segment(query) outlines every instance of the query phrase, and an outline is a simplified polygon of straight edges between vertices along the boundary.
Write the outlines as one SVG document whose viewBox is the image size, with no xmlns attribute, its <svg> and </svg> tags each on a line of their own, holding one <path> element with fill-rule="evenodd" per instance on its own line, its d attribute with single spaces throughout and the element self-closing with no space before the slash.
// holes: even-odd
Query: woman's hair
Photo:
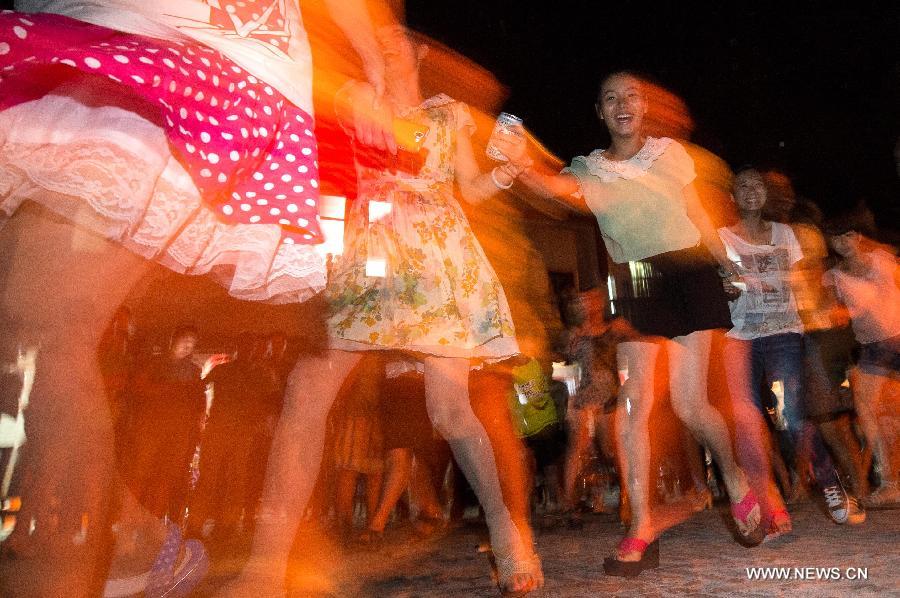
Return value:
<svg viewBox="0 0 900 598">
<path fill-rule="evenodd" d="M 816 203 L 809 199 L 804 197 L 798 197 L 795 204 L 790 218 L 791 222 L 814 225 L 816 228 L 822 229 L 824 217 L 822 210 Z"/>
<path fill-rule="evenodd" d="M 614 77 L 621 76 L 632 77 L 638 80 L 643 84 L 652 86 L 655 88 L 667 88 L 659 80 L 648 73 L 636 69 L 628 68 L 619 68 L 611 71 L 602 76 L 598 84 L 597 91 L 598 98 L 602 92 L 603 87 L 608 81 Z"/>
<path fill-rule="evenodd" d="M 827 236 L 837 236 L 853 231 L 869 238 L 875 238 L 875 232 L 872 221 L 871 214 L 863 203 L 860 202 L 850 209 L 837 213 L 826 219 L 822 227 L 823 233 Z"/>
<path fill-rule="evenodd" d="M 735 178 L 739 175 L 746 172 L 751 171 L 757 172 L 761 174 L 763 170 L 755 164 L 748 162 L 740 165 L 733 169 L 733 178 Z"/>
</svg>

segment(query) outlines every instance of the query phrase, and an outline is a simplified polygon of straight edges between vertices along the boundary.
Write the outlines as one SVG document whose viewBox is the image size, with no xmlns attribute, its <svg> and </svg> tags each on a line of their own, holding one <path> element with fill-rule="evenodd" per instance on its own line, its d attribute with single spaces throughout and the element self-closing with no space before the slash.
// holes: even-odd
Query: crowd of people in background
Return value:
<svg viewBox="0 0 900 598">
<path fill-rule="evenodd" d="M 615 514 L 627 530 L 603 568 L 609 576 L 633 577 L 660 565 L 659 539 L 675 524 L 721 500 L 728 505 L 735 539 L 748 548 L 792 533 L 791 504 L 812 496 L 837 525 L 864 525 L 867 510 L 900 504 L 900 274 L 895 247 L 882 241 L 862 203 L 825 218 L 812 201 L 797 197 L 786 174 L 764 166 L 735 165 L 719 198 L 704 193 L 705 175 L 688 142 L 660 133 L 670 94 L 636 71 L 616 71 L 602 78 L 595 107 L 610 143 L 563 167 L 540 152 L 520 124 L 495 132 L 488 141 L 502 160 L 488 162 L 476 136 L 480 114 L 438 89 L 426 89 L 422 66 L 430 46 L 389 11 L 370 15 L 355 1 L 327 3 L 362 61 L 364 76 L 333 89 L 338 123 L 351 140 L 358 194 L 348 208 L 343 251 L 328 267 L 312 248 L 320 240 L 309 48 L 295 4 L 202 2 L 171 9 L 143 9 L 111 0 L 90 8 L 61 0 L 27 13 L 0 13 L 0 184 L 3 356 L 22 344 L 40 346 L 29 444 L 38 449 L 18 474 L 33 526 L 19 525 L 10 547 L 46 540 L 53 557 L 17 568 L 7 582 L 40 595 L 108 595 L 188 593 L 209 565 L 207 549 L 249 546 L 249 559 L 224 591 L 233 597 L 282 592 L 298 530 L 321 526 L 349 550 L 374 550 L 391 540 L 390 527 L 410 524 L 416 536 L 432 539 L 464 521 L 483 521 L 494 576 L 502 595 L 525 595 L 545 584 L 533 529 L 582 528 L 587 512 Z M 139 330 L 123 302 L 146 268 L 146 257 L 179 272 L 216 275 L 236 298 L 289 303 L 324 296 L 324 347 L 299 346 L 289 330 L 206 343 L 203 328 L 181 324 L 160 344 L 160 331 Z M 575 212 L 596 221 L 610 261 L 608 284 L 553 292 L 540 259 L 511 216 L 495 237 L 476 215 L 520 200 L 554 217 Z M 310 591 L 328 591 L 329 580 L 310 577 L 295 582 Z"/>
</svg>

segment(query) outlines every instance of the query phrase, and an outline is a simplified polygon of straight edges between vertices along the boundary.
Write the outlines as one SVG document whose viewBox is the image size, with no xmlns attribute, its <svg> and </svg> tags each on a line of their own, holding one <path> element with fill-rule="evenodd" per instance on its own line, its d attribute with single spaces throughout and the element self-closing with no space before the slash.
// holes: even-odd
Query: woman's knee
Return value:
<svg viewBox="0 0 900 598">
<path fill-rule="evenodd" d="M 471 431 L 473 426 L 478 421 L 471 407 L 468 402 L 431 400 L 427 404 L 427 411 L 432 424 L 439 434 L 447 440 L 451 440 L 468 435 Z"/>
<path fill-rule="evenodd" d="M 696 438 L 701 437 L 706 424 L 710 419 L 718 414 L 709 402 L 705 398 L 683 399 L 677 399 L 674 395 L 671 402 L 673 410 L 679 419 L 692 434 Z"/>
</svg>

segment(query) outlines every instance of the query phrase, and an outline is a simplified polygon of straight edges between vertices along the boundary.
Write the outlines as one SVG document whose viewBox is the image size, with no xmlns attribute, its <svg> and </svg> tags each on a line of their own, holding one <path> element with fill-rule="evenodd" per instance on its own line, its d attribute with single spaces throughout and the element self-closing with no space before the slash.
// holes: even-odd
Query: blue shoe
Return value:
<svg viewBox="0 0 900 598">
<path fill-rule="evenodd" d="M 183 540 L 179 526 L 170 523 L 168 534 L 150 572 L 144 594 L 146 598 L 178 598 L 188 596 L 204 577 L 209 567 L 209 558 L 201 542 L 197 540 Z"/>
</svg>

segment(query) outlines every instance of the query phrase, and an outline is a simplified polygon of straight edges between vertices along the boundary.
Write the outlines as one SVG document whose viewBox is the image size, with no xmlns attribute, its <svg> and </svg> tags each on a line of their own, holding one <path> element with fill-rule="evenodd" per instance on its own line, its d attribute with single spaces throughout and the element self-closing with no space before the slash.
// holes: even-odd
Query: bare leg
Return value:
<svg viewBox="0 0 900 598">
<path fill-rule="evenodd" d="M 382 471 L 380 471 L 366 474 L 365 478 L 366 490 L 366 514 L 367 526 L 372 519 L 378 507 L 379 498 L 381 494 L 382 490 L 384 476 Z"/>
<path fill-rule="evenodd" d="M 353 521 L 354 501 L 359 473 L 353 470 L 342 468 L 338 468 L 335 475 L 334 502 L 334 507 L 339 528 L 343 530 L 351 530 L 353 527 Z M 370 516 L 372 511 L 367 512 Z"/>
<path fill-rule="evenodd" d="M 691 485 L 686 497 L 692 510 L 699 511 L 711 507 L 712 496 L 707 485 L 702 448 L 696 440 L 685 428 L 681 428 L 681 436 L 683 455 L 686 460 L 691 480 Z"/>
<path fill-rule="evenodd" d="M 403 493 L 408 489 L 412 465 L 413 449 L 403 448 L 395 448 L 387 451 L 385 467 L 385 474 L 381 497 L 378 506 L 368 522 L 368 529 L 379 532 L 385 529 L 390 515 Z"/>
<path fill-rule="evenodd" d="M 325 441 L 325 425 L 330 408 L 342 385 L 362 357 L 359 353 L 329 351 L 325 355 L 302 357 L 294 367 L 286 387 L 283 411 L 274 435 L 260 509 L 249 560 L 240 579 L 228 589 L 232 595 L 260 597 L 262 591 L 270 591 L 272 595 L 281 595 L 291 549 L 298 526 L 320 469 Z"/>
<path fill-rule="evenodd" d="M 621 476 L 627 486 L 628 502 L 631 514 L 631 523 L 627 535 L 649 542 L 658 535 L 651 520 L 649 497 L 649 474 L 650 448 L 648 427 L 649 417 L 655 400 L 654 391 L 654 370 L 660 346 L 646 342 L 626 342 L 618 345 L 617 356 L 620 370 L 627 367 L 628 379 L 620 390 L 617 429 L 617 439 Z M 616 557 L 621 560 L 640 560 L 640 554 L 636 552 L 621 553 Z"/>
<path fill-rule="evenodd" d="M 882 433 L 878 419 L 878 407 L 881 392 L 884 385 L 883 377 L 863 372 L 858 368 L 854 368 L 851 372 L 851 382 L 853 390 L 854 404 L 858 415 L 858 419 L 867 443 L 871 448 L 872 452 L 882 471 L 882 486 L 894 481 L 891 470 L 891 462 L 887 442 Z"/>
<path fill-rule="evenodd" d="M 771 463 L 774 475 L 783 491 L 788 497 L 789 502 L 794 502 L 803 491 L 803 483 L 799 476 L 796 484 L 793 482 L 791 473 L 788 470 L 779 448 L 773 440 L 769 439 L 765 446 L 768 452 L 768 456 Z"/>
<path fill-rule="evenodd" d="M 761 502 L 763 520 L 769 521 L 775 513 L 786 511 L 784 501 L 773 480 L 773 469 L 780 474 L 785 471 L 780 458 L 773 465 L 772 458 L 772 444 L 766 425 L 758 408 L 753 402 L 750 390 L 753 383 L 751 379 L 751 361 L 749 341 L 726 339 L 723 349 L 723 356 L 728 368 L 727 382 L 735 421 L 735 433 L 738 459 L 747 474 L 750 485 Z"/>
<path fill-rule="evenodd" d="M 898 437 L 900 433 L 900 380 L 888 377 L 883 379 L 883 385 L 879 401 L 879 421 L 882 434 L 886 444 L 886 459 L 889 465 L 889 476 L 896 486 L 900 476 L 900 441 Z"/>
<path fill-rule="evenodd" d="M 114 313 L 149 264 L 145 260 L 34 205 L 26 202 L 0 230 L 0 357 L 6 362 L 19 344 L 38 347 L 37 374 L 28 411 L 29 435 L 25 450 L 34 466 L 35 485 L 23 489 L 24 509 L 40 508 L 54 499 L 60 500 L 60 528 L 34 561 L 0 562 L 0 595 L 92 596 L 100 594 L 108 566 L 112 505 L 118 485 L 115 469 L 112 419 L 96 357 L 100 338 Z M 71 539 L 84 513 L 90 526 L 83 546 L 74 546 Z M 26 525 L 21 525 L 9 542 L 29 542 Z M 37 513 L 38 525 L 48 523 Z M 27 521 L 24 511 L 19 521 Z"/>
<path fill-rule="evenodd" d="M 565 459 L 563 499 L 562 505 L 565 510 L 573 510 L 576 505 L 576 488 L 577 478 L 584 466 L 584 459 L 592 439 L 589 433 L 589 418 L 594 417 L 594 411 L 590 409 L 580 409 L 575 416 L 568 442 Z"/>
<path fill-rule="evenodd" d="M 429 467 L 423 460 L 416 458 L 414 464 L 412 475 L 412 483 L 415 495 L 416 501 L 419 507 L 419 517 L 422 517 L 434 519 L 443 518 L 443 510 L 440 504 L 434 483 L 434 479 L 431 471 Z"/>
<path fill-rule="evenodd" d="M 675 338 L 666 344 L 669 354 L 669 368 L 671 399 L 674 411 L 695 437 L 699 441 L 709 448 L 721 469 L 729 495 L 733 503 L 740 501 L 749 489 L 747 479 L 735 461 L 728 430 L 720 413 L 709 403 L 707 393 L 707 379 L 712 331 L 706 330 Z M 760 522 L 760 513 L 757 505 L 746 519 L 749 529 L 755 528 Z"/>
<path fill-rule="evenodd" d="M 483 508 L 491 539 L 492 549 L 500 562 L 504 556 L 510 556 L 516 561 L 526 561 L 533 556 L 533 547 L 524 543 L 504 503 L 492 447 L 483 426 L 472 410 L 468 390 L 469 361 L 462 359 L 429 357 L 425 359 L 425 376 L 426 404 L 429 415 L 436 429 L 448 442 L 458 464 L 467 477 Z M 539 569 L 506 580 L 510 590 L 528 589 L 538 587 L 544 582 Z"/>
<path fill-rule="evenodd" d="M 499 367 L 487 367 L 482 371 L 473 373 L 470 379 L 471 404 L 472 409 L 484 428 L 494 453 L 494 459 L 499 477 L 504 501 L 525 546 L 530 546 L 533 542 L 531 534 L 529 503 L 531 492 L 527 451 L 521 439 L 517 437 L 509 413 L 509 407 L 505 397 L 512 384 L 511 375 Z"/>
</svg>

